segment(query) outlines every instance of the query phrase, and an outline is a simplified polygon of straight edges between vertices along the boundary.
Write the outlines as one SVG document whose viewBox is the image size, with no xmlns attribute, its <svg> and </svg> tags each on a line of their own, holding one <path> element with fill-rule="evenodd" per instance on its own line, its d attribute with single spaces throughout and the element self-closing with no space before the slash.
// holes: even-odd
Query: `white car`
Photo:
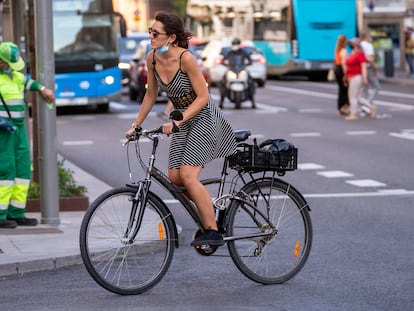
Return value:
<svg viewBox="0 0 414 311">
<path fill-rule="evenodd" d="M 215 41 L 213 40 L 208 43 L 201 54 L 202 59 L 208 75 L 209 83 L 214 85 L 223 80 L 224 75 L 227 70 L 226 66 L 222 65 L 223 56 L 228 53 L 231 49 L 230 43 L 219 41 Z M 267 76 L 266 59 L 262 53 L 255 47 L 251 41 L 243 41 L 241 45 L 243 49 L 249 53 L 252 60 L 252 65 L 246 67 L 247 70 L 259 87 L 263 87 L 265 84 Z"/>
</svg>

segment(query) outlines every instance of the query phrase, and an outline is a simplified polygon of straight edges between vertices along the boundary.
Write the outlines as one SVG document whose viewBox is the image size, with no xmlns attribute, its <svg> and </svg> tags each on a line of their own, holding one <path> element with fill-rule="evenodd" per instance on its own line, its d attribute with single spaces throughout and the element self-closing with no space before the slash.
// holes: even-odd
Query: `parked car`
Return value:
<svg viewBox="0 0 414 311">
<path fill-rule="evenodd" d="M 125 86 L 129 85 L 129 76 L 130 62 L 140 42 L 148 39 L 148 33 L 144 32 L 138 33 L 132 33 L 127 35 L 127 37 L 123 37 L 119 36 L 118 39 L 119 48 L 120 56 L 120 60 L 118 66 L 121 70 L 122 76 L 122 85 Z"/>
<path fill-rule="evenodd" d="M 201 56 L 208 78 L 210 84 L 214 85 L 223 80 L 224 75 L 228 68 L 222 64 L 223 56 L 230 51 L 231 47 L 230 42 L 213 40 L 209 42 L 201 53 Z M 252 60 L 252 65 L 247 66 L 247 70 L 259 87 L 264 87 L 267 78 L 266 59 L 264 55 L 257 49 L 251 41 L 242 41 L 242 48 L 249 53 Z"/>
<path fill-rule="evenodd" d="M 137 101 L 141 102 L 145 94 L 147 86 L 147 79 L 148 71 L 147 67 L 146 56 L 151 50 L 150 40 L 143 40 L 139 44 L 131 61 L 130 60 L 129 78 L 130 82 L 129 89 L 129 96 L 131 100 Z M 203 75 L 206 80 L 206 83 L 208 83 L 208 78 L 207 73 L 203 66 L 203 63 L 200 57 L 199 53 L 196 52 L 196 46 L 191 44 L 190 43 L 189 49 L 193 54 L 196 58 L 198 64 Z M 168 101 L 167 95 L 163 92 L 159 91 L 158 95 L 157 102 L 164 102 Z"/>
</svg>

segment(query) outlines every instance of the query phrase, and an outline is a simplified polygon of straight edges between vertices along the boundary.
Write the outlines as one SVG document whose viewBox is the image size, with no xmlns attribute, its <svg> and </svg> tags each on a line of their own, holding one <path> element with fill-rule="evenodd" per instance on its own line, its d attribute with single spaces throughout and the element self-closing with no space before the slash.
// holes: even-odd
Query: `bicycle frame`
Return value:
<svg viewBox="0 0 414 311">
<path fill-rule="evenodd" d="M 149 162 L 144 180 L 139 181 L 136 197 L 136 202 L 141 202 L 142 206 L 145 206 L 148 192 L 153 178 L 176 199 L 180 202 L 199 228 L 203 228 L 201 220 L 197 208 L 193 202 L 186 196 L 184 187 L 178 186 L 171 181 L 167 176 L 154 165 L 156 151 L 159 140 L 158 133 L 149 139 L 153 140 L 153 146 L 151 154 L 149 157 Z M 216 202 L 223 200 L 237 200 L 242 202 L 251 208 L 265 219 L 267 217 L 257 210 L 252 202 L 237 195 L 234 190 L 238 182 L 233 182 L 229 193 L 223 196 L 224 188 L 226 181 L 228 161 L 225 157 L 220 177 L 207 178 L 200 181 L 203 185 L 219 184 Z M 224 241 L 229 241 L 257 237 L 266 237 L 272 235 L 276 229 L 274 227 L 271 233 L 259 233 L 252 235 L 246 235 L 234 237 L 224 237 Z M 226 207 L 219 208 L 214 204 L 217 209 L 216 218 L 218 224 L 219 230 L 224 230 L 225 224 L 225 211 Z M 144 209 L 140 209 L 132 237 L 136 235 L 140 228 Z M 240 178 L 244 185 L 248 184 L 241 173 L 233 178 Z M 131 211 L 131 219 L 135 219 L 136 208 Z M 251 212 L 251 219 L 256 218 Z M 256 180 L 252 178 L 253 183 Z M 141 193 L 142 197 L 138 198 Z M 126 235 L 128 234 L 129 230 L 127 230 Z M 165 208 L 169 211 L 168 207 Z"/>
</svg>

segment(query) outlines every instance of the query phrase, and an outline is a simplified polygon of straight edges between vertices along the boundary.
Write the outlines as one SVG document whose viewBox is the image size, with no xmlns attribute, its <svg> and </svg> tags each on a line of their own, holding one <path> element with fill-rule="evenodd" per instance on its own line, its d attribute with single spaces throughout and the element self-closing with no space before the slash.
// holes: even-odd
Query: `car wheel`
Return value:
<svg viewBox="0 0 414 311">
<path fill-rule="evenodd" d="M 264 87 L 265 85 L 265 81 L 263 80 L 258 80 L 257 83 L 258 87 Z"/>
</svg>

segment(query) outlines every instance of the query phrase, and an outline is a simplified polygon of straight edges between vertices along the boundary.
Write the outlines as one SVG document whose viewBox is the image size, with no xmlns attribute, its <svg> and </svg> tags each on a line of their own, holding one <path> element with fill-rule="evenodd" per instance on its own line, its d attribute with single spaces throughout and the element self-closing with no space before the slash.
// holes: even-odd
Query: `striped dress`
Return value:
<svg viewBox="0 0 414 311">
<path fill-rule="evenodd" d="M 169 168 L 180 168 L 181 165 L 202 166 L 214 159 L 224 157 L 231 154 L 235 151 L 236 145 L 233 130 L 228 122 L 224 118 L 219 108 L 210 99 L 207 105 L 194 117 L 180 124 L 180 131 L 172 135 L 169 151 Z M 160 89 L 166 92 L 168 97 L 173 104 L 176 110 L 183 111 L 193 102 L 196 97 L 188 75 L 181 70 L 181 58 L 184 53 L 189 51 L 184 51 L 180 56 L 180 67 L 171 82 L 166 84 L 162 81 L 156 69 L 155 59 L 153 57 L 153 66 L 157 82 Z"/>
</svg>

